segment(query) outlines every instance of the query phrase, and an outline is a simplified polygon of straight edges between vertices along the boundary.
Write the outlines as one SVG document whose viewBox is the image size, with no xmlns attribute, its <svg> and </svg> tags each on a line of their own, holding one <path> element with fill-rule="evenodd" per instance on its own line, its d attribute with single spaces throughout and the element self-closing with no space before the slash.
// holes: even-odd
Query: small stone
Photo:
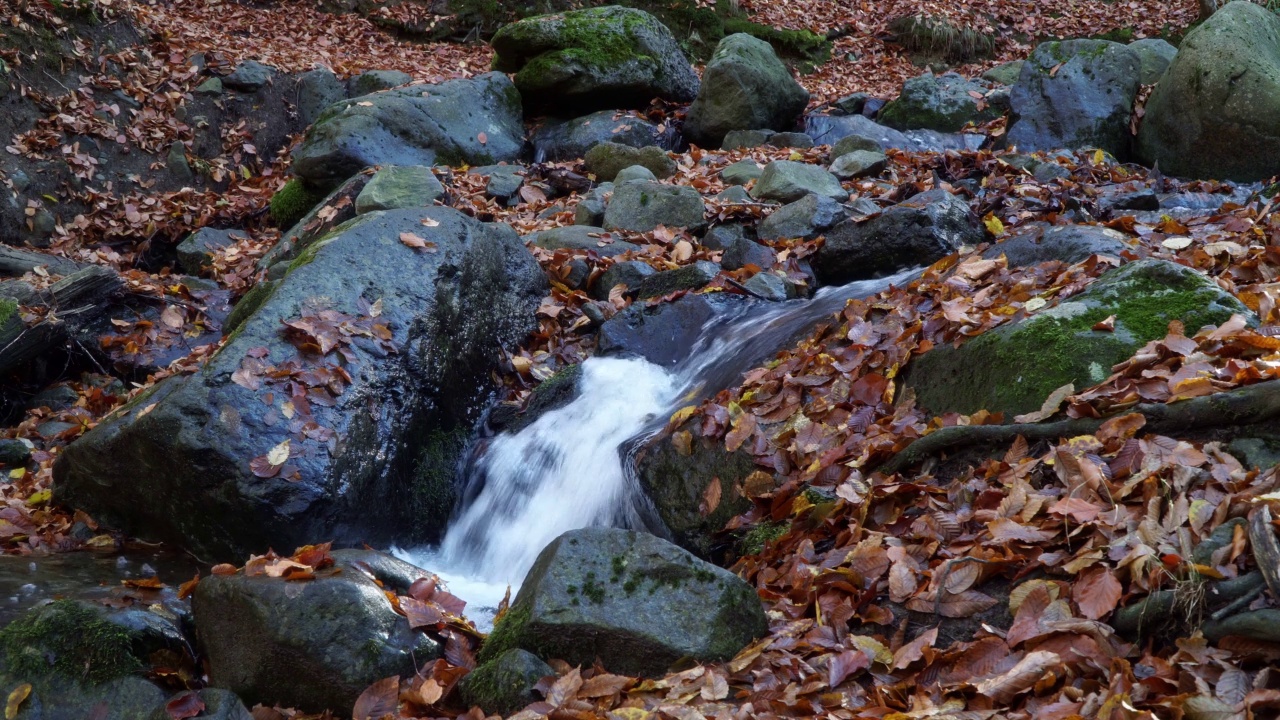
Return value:
<svg viewBox="0 0 1280 720">
<path fill-rule="evenodd" d="M 736 204 L 753 203 L 754 199 L 750 195 L 745 188 L 740 185 L 734 185 L 727 188 L 713 197 L 717 200 L 723 203 L 732 203 Z"/>
<path fill-rule="evenodd" d="M 24 467 L 30 458 L 33 447 L 19 439 L 0 439 L 0 463 L 10 468 Z"/>
<path fill-rule="evenodd" d="M 883 145 L 875 139 L 866 136 L 854 134 L 842 138 L 833 145 L 830 154 L 833 159 L 838 158 L 856 151 L 883 152 Z"/>
<path fill-rule="evenodd" d="M 996 83 L 1007 86 L 1010 86 L 1016 83 L 1022 70 L 1025 60 L 1015 60 L 997 66 L 983 73 L 981 78 L 990 82 Z"/>
<path fill-rule="evenodd" d="M 641 165 L 633 165 L 618 172 L 613 181 L 618 184 L 630 181 L 657 181 L 656 176 L 647 168 Z"/>
<path fill-rule="evenodd" d="M 769 269 L 775 264 L 777 255 L 773 249 L 747 239 L 743 238 L 728 246 L 725 250 L 722 257 L 722 266 L 727 270 L 733 271 L 741 269 L 749 265 L 753 265 L 762 269 Z"/>
<path fill-rule="evenodd" d="M 276 69 L 253 60 L 249 60 L 239 64 L 232 73 L 222 78 L 222 84 L 227 88 L 243 92 L 255 92 L 263 87 L 270 81 Z"/>
<path fill-rule="evenodd" d="M 564 279 L 566 285 L 572 289 L 577 290 L 585 288 L 587 280 L 589 279 L 591 268 L 585 260 L 575 258 L 569 261 L 566 265 L 568 272 Z"/>
<path fill-rule="evenodd" d="M 574 221 L 576 225 L 599 226 L 603 224 L 608 197 L 613 192 L 613 183 L 603 183 L 588 192 L 579 202 L 575 209 Z"/>
<path fill-rule="evenodd" d="M 887 156 L 882 152 L 875 152 L 863 150 L 857 150 L 840 156 L 830 166 L 830 172 L 840 179 L 851 179 L 879 175 L 887 165 Z"/>
<path fill-rule="evenodd" d="M 195 88 L 194 92 L 199 95 L 214 96 L 222 95 L 224 91 L 223 82 L 220 78 L 214 77 L 207 80 Z"/>
<path fill-rule="evenodd" d="M 298 112 L 303 122 L 308 125 L 312 124 L 327 107 L 348 97 L 346 87 L 333 71 L 327 68 L 316 68 L 299 76 L 297 83 L 297 94 Z"/>
<path fill-rule="evenodd" d="M 759 200 L 771 200 L 783 202 L 791 202 L 797 200 L 810 193 L 841 200 L 847 199 L 849 194 L 841 185 L 838 179 L 821 167 L 793 161 L 781 160 L 768 163 L 752 190 L 752 196 Z"/>
<path fill-rule="evenodd" d="M 73 406 L 79 400 L 79 395 L 76 390 L 67 385 L 59 384 L 41 391 L 34 396 L 26 405 L 27 409 L 46 408 L 56 411 Z"/>
<path fill-rule="evenodd" d="M 813 138 L 803 133 L 791 132 L 780 132 L 774 134 L 768 139 L 767 144 L 779 148 L 783 148 L 806 149 L 814 147 L 814 142 Z"/>
<path fill-rule="evenodd" d="M 665 296 L 678 291 L 698 289 L 713 281 L 719 273 L 720 266 L 710 261 L 699 261 L 677 269 L 657 273 L 645 279 L 636 289 L 636 299 Z"/>
<path fill-rule="evenodd" d="M 757 273 L 743 283 L 743 287 L 756 296 L 771 301 L 781 301 L 794 298 L 796 294 L 795 286 L 783 278 L 771 272 L 763 271 Z"/>
<path fill-rule="evenodd" d="M 702 239 L 701 243 L 703 247 L 713 250 L 725 250 L 745 237 L 745 230 L 743 225 L 738 223 L 719 225 L 710 229 Z"/>
<path fill-rule="evenodd" d="M 178 265 L 184 272 L 195 274 L 208 267 L 212 261 L 216 252 L 230 246 L 235 243 L 231 231 L 205 227 L 195 231 L 176 247 L 176 254 Z"/>
<path fill-rule="evenodd" d="M 814 194 L 809 194 L 802 198 L 779 208 L 762 221 L 759 226 L 759 238 L 766 240 L 772 240 L 786 238 L 801 238 L 810 239 L 844 220 L 849 214 L 845 207 L 831 199 Z"/>
<path fill-rule="evenodd" d="M 674 175 L 677 169 L 675 161 L 671 159 L 663 149 L 653 146 L 638 148 L 611 142 L 598 144 L 586 153 L 584 159 L 585 169 L 594 174 L 599 181 L 613 181 L 620 171 L 631 166 L 639 165 L 648 169 L 658 178 L 666 178 Z"/>
<path fill-rule="evenodd" d="M 831 104 L 834 109 L 845 115 L 857 115 L 861 113 L 867 101 L 870 97 L 868 94 L 859 92 L 839 98 Z"/>
<path fill-rule="evenodd" d="M 496 172 L 490 175 L 486 187 L 486 196 L 503 202 L 518 201 L 517 195 L 524 184 L 524 177 L 518 174 L 514 166 L 510 172 Z"/>
<path fill-rule="evenodd" d="M 763 146 L 771 141 L 772 137 L 776 134 L 773 130 L 763 129 L 754 130 L 732 130 L 725 135 L 720 147 L 726 150 L 755 148 Z"/>
<path fill-rule="evenodd" d="M 541 698 L 534 691 L 535 686 L 544 677 L 555 675 L 555 671 L 535 655 L 527 651 L 516 648 L 507 651 L 472 671 L 459 684 L 458 689 L 465 703 L 493 713 L 508 714 L 520 709 Z"/>
<path fill-rule="evenodd" d="M 763 168 L 752 160 L 748 159 L 735 162 L 724 168 L 719 175 L 726 184 L 733 185 L 745 185 L 759 178 L 763 172 Z"/>
<path fill-rule="evenodd" d="M 649 182 L 634 181 L 625 184 L 617 185 L 605 211 L 604 228 L 611 230 L 627 230 L 639 232 L 648 232 L 661 225 L 673 228 L 701 229 L 707 225 L 705 204 L 700 194 L 690 187 Z"/>
<path fill-rule="evenodd" d="M 574 225 L 554 228 L 531 234 L 525 238 L 528 243 L 547 250 L 567 249 L 593 252 L 602 257 L 611 257 L 626 252 L 639 250 L 640 246 L 620 239 L 603 228 L 591 226 Z"/>
<path fill-rule="evenodd" d="M 374 211 L 430 206 L 445 195 L 445 189 L 429 168 L 421 166 L 388 166 L 378 171 L 356 198 L 355 207 L 358 215 Z"/>
<path fill-rule="evenodd" d="M 617 263 L 604 272 L 602 276 L 598 279 L 592 296 L 600 300 L 606 300 L 616 285 L 625 285 L 629 290 L 634 292 L 644 280 L 658 272 L 642 261 L 633 260 Z"/>
<path fill-rule="evenodd" d="M 186 158 L 186 149 L 182 141 L 176 139 L 171 145 L 166 161 L 167 170 L 175 181 L 182 183 L 191 183 L 194 179 L 194 174 Z"/>
</svg>

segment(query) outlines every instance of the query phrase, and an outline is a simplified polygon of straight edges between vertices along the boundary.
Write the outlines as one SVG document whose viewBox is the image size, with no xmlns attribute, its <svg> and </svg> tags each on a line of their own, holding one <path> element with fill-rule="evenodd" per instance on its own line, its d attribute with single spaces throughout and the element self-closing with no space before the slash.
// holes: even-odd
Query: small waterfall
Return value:
<svg viewBox="0 0 1280 720">
<path fill-rule="evenodd" d="M 685 360 L 670 371 L 641 359 L 591 358 L 584 363 L 576 397 L 568 405 L 546 413 L 516 434 L 501 434 L 478 447 L 463 478 L 463 500 L 439 548 L 397 551 L 404 558 L 441 575 L 453 592 L 470 601 L 469 616 L 483 625 L 485 610 L 495 607 L 509 586 L 515 591 L 543 547 L 566 530 L 592 526 L 644 527 L 644 502 L 620 450 L 633 439 L 660 430 L 674 411 L 725 387 L 817 323 L 841 309 L 849 299 L 863 297 L 911 280 L 920 271 L 910 270 L 890 277 L 821 290 L 813 299 L 766 305 L 745 302 L 708 322 Z"/>
</svg>

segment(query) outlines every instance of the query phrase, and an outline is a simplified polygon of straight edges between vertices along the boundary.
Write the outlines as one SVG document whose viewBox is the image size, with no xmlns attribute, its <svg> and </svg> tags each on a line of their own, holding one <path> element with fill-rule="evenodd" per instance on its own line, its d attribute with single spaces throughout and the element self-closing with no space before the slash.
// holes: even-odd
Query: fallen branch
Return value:
<svg viewBox="0 0 1280 720">
<path fill-rule="evenodd" d="M 28 327 L 14 312 L 0 329 L 0 375 L 23 368 L 46 352 L 64 343 L 75 334 L 97 321 L 106 313 L 110 301 L 122 292 L 125 283 L 112 270 L 98 266 L 89 266 L 58 281 L 42 294 L 49 312 L 46 317 Z"/>
<path fill-rule="evenodd" d="M 1237 426 L 1257 424 L 1280 416 L 1280 380 L 1271 380 L 1229 391 L 1170 404 L 1140 404 L 1125 411 L 1143 415 L 1147 421 L 1143 431 L 1163 434 L 1219 426 Z M 1093 433 L 1109 418 L 1084 418 L 1045 423 L 1021 423 L 1001 425 L 957 426 L 940 429 L 917 440 L 878 467 L 876 471 L 891 474 L 948 450 L 972 445 L 987 446 L 1013 441 L 1021 434 L 1027 441 L 1048 440 Z"/>
</svg>

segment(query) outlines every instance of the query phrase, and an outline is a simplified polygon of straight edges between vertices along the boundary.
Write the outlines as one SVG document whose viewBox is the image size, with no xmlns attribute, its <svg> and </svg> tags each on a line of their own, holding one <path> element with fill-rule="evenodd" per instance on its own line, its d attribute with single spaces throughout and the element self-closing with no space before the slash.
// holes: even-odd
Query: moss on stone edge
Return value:
<svg viewBox="0 0 1280 720">
<path fill-rule="evenodd" d="M 14 316 L 18 309 L 18 305 L 16 301 L 10 298 L 0 298 L 0 329 Z"/>
<path fill-rule="evenodd" d="M 309 188 L 299 178 L 292 178 L 272 196 L 270 203 L 270 215 L 279 227 L 286 229 L 290 228 L 305 217 L 308 212 L 318 203 L 324 199 L 325 195 Z"/>
<path fill-rule="evenodd" d="M 484 642 L 477 657 L 478 664 L 484 664 L 496 659 L 508 650 L 522 647 L 523 637 L 525 627 L 531 618 L 531 611 L 526 607 L 515 605 L 499 620 Z M 531 651 L 531 648 L 522 648 Z"/>
<path fill-rule="evenodd" d="M 456 427 L 451 430 L 433 429 L 427 437 L 419 458 L 410 497 L 412 508 L 410 514 L 423 534 L 428 535 L 441 532 L 447 522 L 457 498 L 454 482 L 456 465 L 470 435 L 466 427 Z"/>
<path fill-rule="evenodd" d="M 0 648 L 7 670 L 25 678 L 45 676 L 52 673 L 74 680 L 97 684 L 135 673 L 143 669 L 137 658 L 132 655 L 130 637 L 127 630 L 104 619 L 101 614 L 78 602 L 70 600 L 59 600 L 46 607 L 31 611 L 0 630 Z"/>
<path fill-rule="evenodd" d="M 830 60 L 832 52 L 832 42 L 823 36 L 808 30 L 781 29 L 739 18 L 726 18 L 723 25 L 725 35 L 744 33 L 770 43 L 781 58 L 795 66 L 803 73 L 810 73 L 818 66 Z"/>
<path fill-rule="evenodd" d="M 789 523 L 784 521 L 766 521 L 757 524 L 742 537 L 739 544 L 739 548 L 742 555 L 754 555 L 763 551 L 767 544 L 777 540 L 789 532 Z"/>
</svg>

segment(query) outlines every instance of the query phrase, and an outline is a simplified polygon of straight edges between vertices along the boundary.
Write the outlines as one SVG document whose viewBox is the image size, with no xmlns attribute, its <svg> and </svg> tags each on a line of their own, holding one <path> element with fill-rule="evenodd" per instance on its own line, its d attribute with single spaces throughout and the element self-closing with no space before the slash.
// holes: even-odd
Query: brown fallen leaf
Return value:
<svg viewBox="0 0 1280 720">
<path fill-rule="evenodd" d="M 357 699 L 353 709 L 353 720 L 378 720 L 388 715 L 393 715 L 397 712 L 400 681 L 399 676 L 391 676 L 378 681 L 366 688 Z"/>
</svg>

